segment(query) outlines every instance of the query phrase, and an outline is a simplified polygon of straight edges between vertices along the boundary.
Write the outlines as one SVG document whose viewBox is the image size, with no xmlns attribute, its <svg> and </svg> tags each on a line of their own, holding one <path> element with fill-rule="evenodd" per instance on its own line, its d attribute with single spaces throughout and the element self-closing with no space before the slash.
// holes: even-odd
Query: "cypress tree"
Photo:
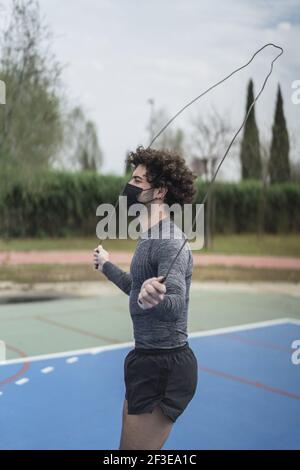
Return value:
<svg viewBox="0 0 300 470">
<path fill-rule="evenodd" d="M 289 144 L 289 138 L 283 108 L 283 100 L 281 92 L 280 85 L 278 85 L 277 99 L 274 120 L 272 128 L 272 138 L 269 163 L 268 169 L 271 183 L 275 183 L 287 181 L 290 179 Z"/>
<path fill-rule="evenodd" d="M 262 178 L 262 167 L 258 129 L 256 124 L 255 113 L 255 106 L 253 106 L 244 128 L 244 132 L 241 145 L 241 150 L 240 155 L 242 175 L 242 179 L 247 179 L 251 178 L 260 179 Z M 246 115 L 254 99 L 253 82 L 251 78 L 248 85 L 247 98 Z"/>
</svg>

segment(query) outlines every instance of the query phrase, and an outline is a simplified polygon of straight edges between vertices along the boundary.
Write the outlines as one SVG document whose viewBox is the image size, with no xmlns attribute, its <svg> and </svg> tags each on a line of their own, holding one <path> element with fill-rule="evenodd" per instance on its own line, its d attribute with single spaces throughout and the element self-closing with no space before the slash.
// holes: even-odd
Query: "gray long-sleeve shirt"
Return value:
<svg viewBox="0 0 300 470">
<path fill-rule="evenodd" d="M 192 276 L 193 262 L 190 246 L 186 243 L 169 273 L 165 282 L 166 292 L 162 301 L 155 306 L 143 310 L 137 302 L 141 287 L 144 281 L 150 278 L 165 275 L 170 264 L 179 249 L 183 245 L 183 240 L 186 236 L 170 217 L 166 217 L 149 229 L 141 234 L 137 242 L 136 248 L 131 262 L 129 274 L 108 260 L 103 264 L 102 271 L 104 275 L 129 296 L 129 308 L 133 325 L 135 348 L 174 348 L 185 344 L 188 338 L 187 327 L 190 285 Z"/>
</svg>

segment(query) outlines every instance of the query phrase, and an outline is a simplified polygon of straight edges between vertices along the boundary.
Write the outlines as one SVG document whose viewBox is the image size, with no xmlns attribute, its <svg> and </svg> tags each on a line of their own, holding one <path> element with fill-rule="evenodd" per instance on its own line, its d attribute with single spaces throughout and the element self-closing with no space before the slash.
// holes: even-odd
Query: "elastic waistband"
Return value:
<svg viewBox="0 0 300 470">
<path fill-rule="evenodd" d="M 179 347 L 165 349 L 163 348 L 153 348 L 149 349 L 143 348 L 134 348 L 134 351 L 140 354 L 163 354 L 174 353 L 183 350 L 187 349 L 189 347 L 189 343 L 187 341 L 183 346 L 179 346 Z"/>
</svg>

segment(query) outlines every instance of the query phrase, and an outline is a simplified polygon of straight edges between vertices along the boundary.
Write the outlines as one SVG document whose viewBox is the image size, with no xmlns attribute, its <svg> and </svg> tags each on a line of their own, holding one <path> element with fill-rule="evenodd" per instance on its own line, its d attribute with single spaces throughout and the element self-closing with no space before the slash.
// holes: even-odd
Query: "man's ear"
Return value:
<svg viewBox="0 0 300 470">
<path fill-rule="evenodd" d="M 160 190 L 161 194 L 162 193 L 163 197 L 164 199 L 168 191 L 168 188 L 166 187 L 162 187 Z"/>
<path fill-rule="evenodd" d="M 161 199 L 164 199 L 166 194 L 168 190 L 168 188 L 166 187 L 160 187 L 155 189 L 157 189 L 157 197 L 161 197 Z"/>
</svg>

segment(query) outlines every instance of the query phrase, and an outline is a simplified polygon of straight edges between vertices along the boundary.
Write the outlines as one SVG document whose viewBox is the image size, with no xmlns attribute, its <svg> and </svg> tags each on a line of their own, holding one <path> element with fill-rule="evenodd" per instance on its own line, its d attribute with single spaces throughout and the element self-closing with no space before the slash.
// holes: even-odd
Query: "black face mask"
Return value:
<svg viewBox="0 0 300 470">
<path fill-rule="evenodd" d="M 136 203 L 147 204 L 148 202 L 152 202 L 155 198 L 148 201 L 142 202 L 138 201 L 137 197 L 141 192 L 149 190 L 154 188 L 141 189 L 143 188 L 141 188 L 136 186 L 129 183 L 127 183 L 122 193 L 123 196 L 127 196 L 127 207 L 129 207 Z"/>
</svg>

